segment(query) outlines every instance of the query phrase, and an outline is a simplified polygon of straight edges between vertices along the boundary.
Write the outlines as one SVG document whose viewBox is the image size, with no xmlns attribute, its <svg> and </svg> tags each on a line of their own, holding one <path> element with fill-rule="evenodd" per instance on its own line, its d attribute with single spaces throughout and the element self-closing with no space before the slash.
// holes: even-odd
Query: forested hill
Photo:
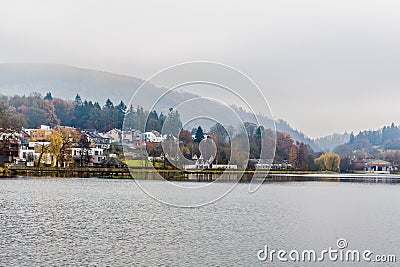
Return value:
<svg viewBox="0 0 400 267">
<path fill-rule="evenodd" d="M 94 129 L 104 133 L 114 128 L 122 129 L 124 124 L 125 128 L 142 129 L 146 125 L 146 131 L 156 130 L 161 132 L 161 128 L 166 118 L 163 113 L 158 114 L 156 111 L 150 113 L 139 106 L 135 107 L 131 106 L 127 107 L 123 100 L 115 104 L 108 98 L 103 105 L 89 100 L 83 100 L 78 93 L 74 101 L 70 101 L 55 97 L 49 92 L 44 97 L 38 93 L 34 93 L 28 96 L 16 96 L 9 97 L 4 95 L 0 96 L 0 110 L 7 110 L 7 116 L 11 117 L 13 121 L 18 122 L 18 126 L 28 128 L 37 128 L 41 125 L 49 125 L 53 127 L 59 125 L 66 126 L 70 126 L 82 129 Z M 173 110 L 168 118 L 174 127 L 180 129 L 182 126 L 180 121 L 179 114 Z M 147 125 L 145 123 L 147 118 Z"/>
<path fill-rule="evenodd" d="M 353 132 L 350 136 L 350 140 L 345 144 L 336 147 L 334 151 L 342 155 L 349 155 L 352 153 L 359 151 L 363 151 L 364 153 L 375 154 L 379 152 L 379 150 L 400 150 L 400 128 L 393 123 L 389 126 L 386 126 L 380 129 L 376 130 L 363 131 L 354 136 Z"/>
<path fill-rule="evenodd" d="M 106 106 L 105 102 L 108 97 L 116 109 L 123 100 L 122 106 L 128 103 L 136 89 L 142 84 L 143 80 L 133 77 L 106 72 L 79 68 L 64 65 L 44 64 L 6 64 L 0 64 L 0 94 L 8 96 L 10 103 L 18 113 L 26 115 L 26 122 L 29 127 L 35 127 L 39 124 L 57 124 L 72 125 L 92 128 L 105 129 L 110 126 L 110 122 L 104 123 L 105 118 L 101 119 L 99 110 Z M 281 120 L 275 122 L 278 131 L 287 132 L 297 141 L 304 142 L 312 146 L 315 150 L 319 150 L 318 145 L 299 131 L 295 130 L 285 121 Z M 163 106 L 164 112 L 185 100 L 189 96 L 176 92 L 168 95 L 165 102 L 168 106 Z M 80 94 L 86 114 L 77 114 L 78 110 L 74 110 L 73 100 L 76 94 Z M 160 95 L 166 90 L 152 85 L 145 88 L 149 96 Z M 39 101 L 49 91 L 55 97 L 53 102 L 54 108 L 44 102 Z M 33 92 L 37 92 L 43 96 L 37 94 L 33 97 L 37 100 L 28 97 Z M 150 106 L 154 103 L 134 103 L 144 106 Z M 220 111 L 213 109 L 211 104 L 208 108 L 211 113 Z M 230 116 L 226 116 L 226 121 L 230 120 Z M 3 102 L 7 98 L 3 96 Z M 88 99 L 86 105 L 84 99 Z M 51 113 L 47 117 L 46 112 Z M 21 95 L 15 98 L 14 95 Z"/>
<path fill-rule="evenodd" d="M 103 107 L 111 105 L 105 103 L 108 97 L 114 108 L 114 113 L 118 114 L 118 109 L 127 104 L 135 91 L 142 84 L 143 80 L 133 77 L 95 70 L 83 69 L 65 65 L 45 64 L 19 64 L 2 63 L 0 67 L 0 93 L 4 102 L 8 100 L 15 113 L 25 115 L 20 117 L 30 127 L 35 127 L 41 124 L 57 124 L 72 125 L 87 128 L 107 129 L 115 124 L 120 127 L 121 123 L 115 123 L 105 122 Z M 293 129 L 285 120 L 279 120 L 274 122 L 278 131 L 290 134 L 294 140 L 307 143 L 316 151 L 322 150 L 329 151 L 339 145 L 346 143 L 350 138 L 349 134 L 334 135 L 313 140 L 309 138 L 300 131 Z M 365 132 L 357 139 L 369 141 L 358 141 L 368 146 L 378 144 L 381 148 L 397 147 L 398 142 L 395 137 L 388 140 L 385 134 L 380 133 L 383 129 L 373 133 Z M 167 95 L 163 107 L 164 113 L 168 112 L 168 108 L 176 106 L 191 96 L 176 92 Z M 150 101 L 156 96 L 162 95 L 166 90 L 149 84 L 145 89 Z M 55 98 L 50 105 L 43 100 L 43 96 L 50 91 Z M 83 106 L 75 110 L 74 101 L 76 94 L 80 95 Z M 221 111 L 211 105 L 206 108 L 212 115 Z M 150 106 L 154 103 L 136 103 L 133 105 Z M 261 118 L 265 123 L 270 124 L 267 118 Z M 225 116 L 226 123 L 230 120 L 230 116 Z M 28 97 L 33 92 L 38 92 L 39 94 Z"/>
</svg>

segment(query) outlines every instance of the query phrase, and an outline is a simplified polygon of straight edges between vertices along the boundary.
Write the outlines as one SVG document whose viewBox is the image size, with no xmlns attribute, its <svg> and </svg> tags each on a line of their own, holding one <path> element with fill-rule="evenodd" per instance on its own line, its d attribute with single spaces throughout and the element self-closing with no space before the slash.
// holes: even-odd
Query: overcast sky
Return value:
<svg viewBox="0 0 400 267">
<path fill-rule="evenodd" d="M 34 1 L 2 0 L 0 11 L 0 62 L 24 62 L 55 63 L 102 70 L 135 76 L 144 79 L 166 67 L 186 61 L 199 60 L 215 61 L 230 65 L 243 71 L 257 83 L 267 97 L 275 117 L 285 119 L 296 128 L 313 137 L 339 132 L 378 128 L 393 122 L 400 124 L 400 1 L 368 0 L 303 1 L 299 0 L 249 1 L 164 1 L 81 1 Z"/>
</svg>

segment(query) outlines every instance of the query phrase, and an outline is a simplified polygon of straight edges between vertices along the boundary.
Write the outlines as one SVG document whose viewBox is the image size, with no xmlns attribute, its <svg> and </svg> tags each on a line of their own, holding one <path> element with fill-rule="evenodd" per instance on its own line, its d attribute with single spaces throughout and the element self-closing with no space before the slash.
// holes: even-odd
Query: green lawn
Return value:
<svg viewBox="0 0 400 267">
<path fill-rule="evenodd" d="M 129 167 L 148 167 L 152 166 L 153 162 L 148 160 L 125 160 L 125 162 L 128 166 Z M 155 162 L 155 167 L 163 167 L 163 163 L 161 162 Z"/>
</svg>

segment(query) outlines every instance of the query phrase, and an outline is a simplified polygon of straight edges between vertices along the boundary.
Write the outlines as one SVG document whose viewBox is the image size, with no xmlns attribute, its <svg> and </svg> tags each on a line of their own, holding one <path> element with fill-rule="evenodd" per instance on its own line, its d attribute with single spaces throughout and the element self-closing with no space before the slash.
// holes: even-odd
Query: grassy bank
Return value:
<svg viewBox="0 0 400 267">
<path fill-rule="evenodd" d="M 149 167 L 153 166 L 156 168 L 161 168 L 163 167 L 163 163 L 161 162 L 154 162 L 147 160 L 124 160 L 124 161 L 128 166 L 129 167 Z"/>
</svg>

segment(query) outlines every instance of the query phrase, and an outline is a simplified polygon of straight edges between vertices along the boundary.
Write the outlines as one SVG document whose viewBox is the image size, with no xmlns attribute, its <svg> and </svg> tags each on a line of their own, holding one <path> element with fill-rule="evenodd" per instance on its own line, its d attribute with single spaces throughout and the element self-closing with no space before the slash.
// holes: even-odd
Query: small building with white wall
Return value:
<svg viewBox="0 0 400 267">
<path fill-rule="evenodd" d="M 383 173 L 381 174 L 389 173 L 394 170 L 394 169 L 393 165 L 389 162 L 381 160 L 370 160 L 365 163 L 365 168 L 363 169 L 367 172 L 372 173 Z"/>
</svg>

